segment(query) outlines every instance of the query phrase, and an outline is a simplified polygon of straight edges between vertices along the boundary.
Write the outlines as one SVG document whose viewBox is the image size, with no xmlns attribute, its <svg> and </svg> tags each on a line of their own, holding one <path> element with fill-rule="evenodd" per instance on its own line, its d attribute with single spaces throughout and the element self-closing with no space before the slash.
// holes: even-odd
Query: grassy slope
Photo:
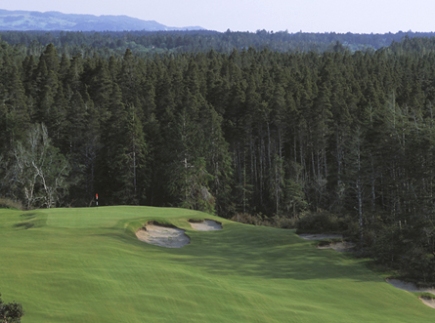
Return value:
<svg viewBox="0 0 435 323">
<path fill-rule="evenodd" d="M 238 224 L 223 220 L 225 230 L 216 232 L 196 232 L 191 230 L 186 220 L 211 216 L 188 210 L 136 207 L 101 207 L 103 208 L 41 210 L 28 212 L 0 210 L 0 290 L 5 301 L 15 300 L 23 304 L 26 313 L 23 322 L 227 322 L 434 322 L 435 311 L 423 305 L 415 295 L 394 288 L 383 281 L 382 277 L 368 270 L 362 262 L 331 250 L 317 250 L 313 245 L 298 238 L 292 231 Z M 133 231 L 149 220 L 165 221 L 187 229 L 192 243 L 181 249 L 167 249 L 146 244 L 137 240 Z"/>
</svg>

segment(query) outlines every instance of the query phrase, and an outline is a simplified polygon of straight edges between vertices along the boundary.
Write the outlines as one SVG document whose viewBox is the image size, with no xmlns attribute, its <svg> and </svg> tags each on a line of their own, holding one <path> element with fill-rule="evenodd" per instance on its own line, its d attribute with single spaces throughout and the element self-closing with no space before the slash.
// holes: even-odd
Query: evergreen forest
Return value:
<svg viewBox="0 0 435 323">
<path fill-rule="evenodd" d="M 42 44 L 35 40 L 18 44 L 0 42 L 0 197 L 20 202 L 27 208 L 76 207 L 94 206 L 97 192 L 100 205 L 138 205 L 182 207 L 204 211 L 228 218 L 246 214 L 265 219 L 279 218 L 294 219 L 302 231 L 326 230 L 344 233 L 358 244 L 359 253 L 398 271 L 401 276 L 431 284 L 435 280 L 435 38 L 407 38 L 380 49 L 352 50 L 338 42 L 321 50 L 277 50 L 266 47 L 248 46 L 244 48 L 152 52 L 148 54 L 127 48 L 121 53 L 66 42 Z"/>
</svg>

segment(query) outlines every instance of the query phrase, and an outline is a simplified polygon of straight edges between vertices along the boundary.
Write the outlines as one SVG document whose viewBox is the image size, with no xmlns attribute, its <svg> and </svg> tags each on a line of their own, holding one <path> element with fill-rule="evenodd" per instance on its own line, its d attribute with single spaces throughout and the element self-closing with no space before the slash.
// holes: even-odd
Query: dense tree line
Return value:
<svg viewBox="0 0 435 323">
<path fill-rule="evenodd" d="M 404 38 L 433 37 L 434 33 L 411 32 L 413 31 L 381 34 L 327 33 L 310 33 L 306 32 L 290 33 L 286 31 L 274 31 L 259 30 L 255 32 L 234 32 L 229 30 L 224 33 L 206 30 L 197 30 L 193 31 L 148 31 L 100 32 L 30 31 L 25 32 L 19 31 L 0 31 L 0 39 L 11 45 L 19 47 L 28 54 L 39 56 L 47 45 L 54 44 L 61 52 L 71 56 L 87 54 L 91 52 L 97 52 L 101 56 L 109 57 L 110 55 L 123 54 L 127 48 L 135 51 L 136 55 L 146 56 L 167 53 L 207 52 L 211 50 L 221 53 L 229 54 L 234 50 L 242 50 L 250 48 L 261 50 L 267 48 L 272 51 L 285 52 L 305 52 L 314 51 L 319 53 L 333 49 L 338 44 L 353 52 L 360 50 L 376 50 L 389 46 L 394 42 L 401 42 Z"/>
<path fill-rule="evenodd" d="M 435 86 L 435 53 L 432 39 L 408 39 L 402 43 L 376 51 L 353 53 L 341 47 L 324 53 L 282 53 L 265 49 L 234 50 L 229 54 L 214 51 L 163 55 L 142 59 L 127 49 L 122 56 L 77 55 L 70 57 L 50 43 L 37 58 L 2 42 L 0 51 L 0 195 L 21 201 L 28 207 L 91 206 L 98 191 L 102 205 L 127 204 L 179 206 L 206 211 L 229 217 L 236 213 L 264 214 L 268 216 L 298 217 L 305 212 L 329 212 L 347 220 L 345 230 L 359 242 L 361 250 L 383 263 L 399 268 L 403 274 L 427 281 L 435 281 L 435 173 L 435 129 L 434 118 Z"/>
</svg>

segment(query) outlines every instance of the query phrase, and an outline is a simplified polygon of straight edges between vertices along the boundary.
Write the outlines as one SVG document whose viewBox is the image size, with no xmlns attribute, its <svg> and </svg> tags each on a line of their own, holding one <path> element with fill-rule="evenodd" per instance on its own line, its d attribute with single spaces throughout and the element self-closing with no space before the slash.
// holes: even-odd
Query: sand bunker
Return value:
<svg viewBox="0 0 435 323">
<path fill-rule="evenodd" d="M 352 249 L 356 246 L 353 243 L 344 241 L 333 241 L 333 242 L 322 244 L 316 247 L 319 249 L 331 249 L 335 250 L 339 252 L 345 252 L 352 251 Z M 300 234 L 299 236 L 304 239 L 307 240 L 312 240 L 316 241 L 321 240 L 342 240 L 344 236 L 337 234 Z"/>
<path fill-rule="evenodd" d="M 168 227 L 152 224 L 147 224 L 144 228 L 136 232 L 137 238 L 142 241 L 154 245 L 169 248 L 180 248 L 190 243 L 189 237 L 185 234 L 183 230 L 176 228 Z"/>
<path fill-rule="evenodd" d="M 307 240 L 319 240 L 336 239 L 343 239 L 343 236 L 338 234 L 300 234 L 299 236 L 304 239 Z"/>
<path fill-rule="evenodd" d="M 199 231 L 213 231 L 222 230 L 222 224 L 218 222 L 211 220 L 205 220 L 200 222 L 190 221 L 190 224 L 193 229 Z"/>
<path fill-rule="evenodd" d="M 397 288 L 411 292 L 426 292 L 431 293 L 435 295 L 435 289 L 433 288 L 420 288 L 413 283 L 409 282 L 402 281 L 397 279 L 387 279 L 386 281 Z"/>
<path fill-rule="evenodd" d="M 407 282 L 402 281 L 397 279 L 387 279 L 386 281 L 395 287 L 406 291 L 413 292 L 425 292 L 430 293 L 435 295 L 435 288 L 420 288 L 413 283 Z M 420 300 L 426 305 L 430 307 L 435 309 L 435 300 L 433 299 L 429 299 L 421 297 L 420 296 Z"/>
<path fill-rule="evenodd" d="M 421 298 L 419 299 L 426 305 L 430 307 L 435 309 L 435 299 L 431 299 Z"/>
<path fill-rule="evenodd" d="M 319 249 L 331 249 L 335 250 L 339 252 L 347 252 L 352 251 L 352 250 L 355 246 L 356 245 L 350 242 L 342 241 L 344 242 L 333 242 L 329 244 L 323 245 L 316 247 Z"/>
</svg>

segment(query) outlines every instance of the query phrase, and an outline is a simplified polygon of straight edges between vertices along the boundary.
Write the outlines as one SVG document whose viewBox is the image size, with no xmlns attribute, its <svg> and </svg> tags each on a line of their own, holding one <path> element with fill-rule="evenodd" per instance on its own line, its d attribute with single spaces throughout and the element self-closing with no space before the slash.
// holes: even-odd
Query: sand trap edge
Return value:
<svg viewBox="0 0 435 323">
<path fill-rule="evenodd" d="M 323 233 L 317 234 L 309 234 L 301 233 L 303 234 L 298 234 L 299 237 L 305 240 L 316 241 L 323 240 L 342 239 L 343 239 L 343 235 L 339 234 L 321 234 Z"/>
<path fill-rule="evenodd" d="M 411 292 L 427 292 L 435 295 L 435 288 L 421 288 L 419 287 L 415 284 L 411 282 L 401 281 L 403 280 L 392 278 L 387 278 L 386 281 L 388 283 L 399 289 L 405 290 Z"/>
<path fill-rule="evenodd" d="M 418 298 L 427 306 L 432 308 L 435 309 L 435 299 L 429 299 L 422 297 Z"/>
<path fill-rule="evenodd" d="M 323 250 L 330 249 L 340 252 L 351 252 L 354 250 L 355 246 L 355 244 L 350 242 L 343 241 L 341 242 L 332 242 L 328 244 L 320 245 L 317 246 L 317 249 Z"/>
<path fill-rule="evenodd" d="M 206 219 L 202 220 L 190 219 L 188 222 L 193 229 L 199 231 L 218 231 L 223 230 L 223 227 L 222 223 L 214 220 Z"/>
<path fill-rule="evenodd" d="M 140 229 L 135 233 L 137 238 L 141 241 L 149 244 L 161 247 L 170 248 L 181 248 L 190 243 L 190 238 L 185 234 L 185 230 L 179 228 L 172 225 L 161 224 L 155 221 L 151 221 L 146 224 Z"/>
<path fill-rule="evenodd" d="M 400 280 L 399 279 L 389 278 L 390 279 L 386 279 L 386 282 L 390 284 L 396 288 L 399 289 L 414 293 L 419 292 L 427 292 L 435 295 L 435 288 L 420 288 L 413 283 Z M 434 299 L 430 299 L 423 297 L 419 297 L 420 300 L 427 306 L 435 309 L 435 301 Z"/>
</svg>

